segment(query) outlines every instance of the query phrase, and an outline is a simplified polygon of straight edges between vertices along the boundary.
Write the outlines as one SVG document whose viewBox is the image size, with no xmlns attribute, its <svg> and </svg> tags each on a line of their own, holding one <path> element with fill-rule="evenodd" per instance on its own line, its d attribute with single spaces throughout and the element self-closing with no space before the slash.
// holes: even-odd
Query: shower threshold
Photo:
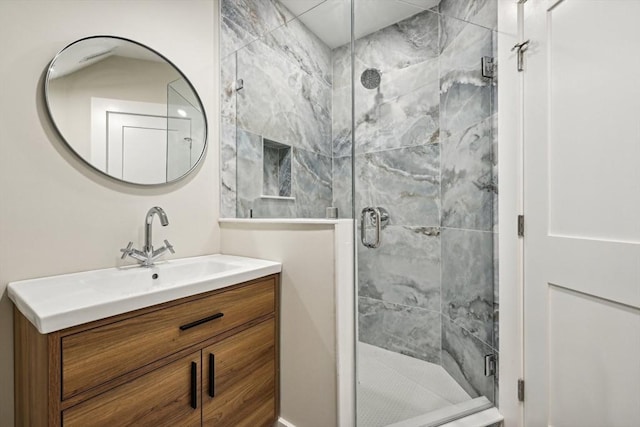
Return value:
<svg viewBox="0 0 640 427">
<path fill-rule="evenodd" d="M 358 386 L 357 401 L 358 427 L 427 427 L 440 426 L 447 423 L 492 407 L 492 403 L 485 397 L 472 398 L 441 366 L 359 342 L 358 347 Z"/>
</svg>

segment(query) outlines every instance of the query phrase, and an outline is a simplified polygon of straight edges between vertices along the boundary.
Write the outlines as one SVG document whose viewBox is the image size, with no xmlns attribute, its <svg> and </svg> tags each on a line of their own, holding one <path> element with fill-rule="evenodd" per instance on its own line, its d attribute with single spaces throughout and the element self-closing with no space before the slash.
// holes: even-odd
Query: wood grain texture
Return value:
<svg viewBox="0 0 640 427">
<path fill-rule="evenodd" d="M 276 419 L 276 350 L 275 346 L 276 324 L 275 319 L 271 319 L 209 347 L 203 349 L 203 406 L 203 426 L 229 427 L 246 426 L 272 426 Z M 209 366 L 208 362 L 209 354 L 215 354 L 215 397 L 210 397 L 208 393 Z"/>
<path fill-rule="evenodd" d="M 201 420 L 201 382 L 200 373 L 201 353 L 197 352 L 187 357 L 182 358 L 137 379 L 100 395 L 63 412 L 63 423 L 65 427 L 118 426 L 201 426 Z M 198 403 L 195 409 L 191 406 L 191 362 L 197 363 L 197 397 Z"/>
<path fill-rule="evenodd" d="M 101 384 L 86 391 L 81 392 L 65 400 L 60 402 L 60 410 L 64 410 L 69 408 L 103 393 L 113 388 L 124 384 L 163 366 L 168 363 L 186 356 L 207 346 L 212 345 L 240 332 L 256 325 L 275 316 L 271 314 L 266 316 L 253 320 L 243 325 L 210 338 L 205 341 L 180 350 L 168 356 L 153 362 L 138 369 L 126 373 L 107 382 Z M 58 387 L 58 396 L 60 396 L 60 387 Z"/>
<path fill-rule="evenodd" d="M 142 308 L 102 319 L 91 322 L 70 327 L 64 330 L 58 331 L 62 337 L 75 334 L 119 321 L 125 320 L 162 309 L 165 309 L 204 298 L 245 287 L 250 287 L 257 283 L 263 282 L 269 279 L 277 280 L 279 274 L 272 275 L 263 277 L 249 281 L 215 290 L 189 296 L 170 301 L 152 306 Z"/>
<path fill-rule="evenodd" d="M 15 426 L 49 426 L 49 412 L 47 387 L 41 386 L 48 383 L 49 354 L 47 336 L 39 334 L 33 325 L 14 307 L 14 356 L 15 384 L 14 392 L 15 404 Z"/>
<path fill-rule="evenodd" d="M 14 402 L 15 426 L 25 426 L 38 427 L 42 426 L 57 427 L 61 425 L 60 413 L 59 350 L 59 335 L 55 333 L 43 336 L 14 306 Z"/>
<path fill-rule="evenodd" d="M 109 324 L 68 336 L 62 337 L 62 380 L 63 400 L 176 352 L 181 349 L 200 342 L 252 320 L 273 312 L 275 308 L 275 281 L 273 277 L 248 287 L 242 287 L 167 308 Z M 224 312 L 224 317 L 184 331 L 179 330 L 179 326 L 207 317 L 218 312 Z"/>
<path fill-rule="evenodd" d="M 71 425 L 93 426 L 110 425 L 202 425 L 231 426 L 272 426 L 279 412 L 279 275 L 276 274 L 224 289 L 193 296 L 78 326 L 42 336 L 18 310 L 14 310 L 15 348 L 15 408 L 16 426 L 52 426 Z M 104 374 L 100 384 L 76 393 L 62 401 L 62 353 L 75 348 L 76 367 L 90 376 L 97 356 L 111 374 Z M 208 350 L 218 351 L 221 363 L 216 382 L 221 396 L 207 413 L 214 417 L 206 421 L 201 418 L 202 405 L 211 399 L 207 395 Z M 184 365 L 189 369 L 191 360 L 198 362 L 198 417 L 182 412 L 184 397 L 189 408 L 190 398 L 185 391 L 186 377 L 190 381 L 190 372 L 176 367 Z M 225 325 L 203 324 L 187 331 L 179 331 L 179 326 L 213 314 L 219 306 L 225 309 Z M 151 357 L 139 354 L 141 349 L 156 354 Z M 166 332 L 167 324 L 173 325 L 173 335 Z M 84 347 L 88 354 L 76 351 Z M 114 366 L 119 374 L 113 374 Z"/>
</svg>

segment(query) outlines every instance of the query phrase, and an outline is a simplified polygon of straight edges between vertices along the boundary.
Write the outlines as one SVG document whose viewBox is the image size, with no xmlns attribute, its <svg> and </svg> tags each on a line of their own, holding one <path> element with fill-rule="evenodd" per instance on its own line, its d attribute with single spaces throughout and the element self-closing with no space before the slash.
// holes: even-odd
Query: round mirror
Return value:
<svg viewBox="0 0 640 427">
<path fill-rule="evenodd" d="M 75 153 L 95 169 L 116 179 L 135 184 L 154 185 L 175 181 L 188 174 L 198 163 L 203 156 L 206 145 L 207 125 L 203 106 L 191 83 L 171 62 L 153 50 L 134 41 L 112 36 L 96 36 L 79 40 L 66 47 L 55 56 L 48 69 L 45 86 L 46 105 L 53 122 L 61 136 Z"/>
</svg>

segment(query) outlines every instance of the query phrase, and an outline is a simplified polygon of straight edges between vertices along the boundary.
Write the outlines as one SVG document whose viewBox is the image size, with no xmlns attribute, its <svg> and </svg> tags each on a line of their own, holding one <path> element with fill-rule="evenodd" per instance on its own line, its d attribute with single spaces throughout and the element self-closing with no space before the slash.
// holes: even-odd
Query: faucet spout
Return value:
<svg viewBox="0 0 640 427">
<path fill-rule="evenodd" d="M 152 226 L 154 215 L 158 215 L 162 226 L 166 226 L 169 224 L 167 216 L 164 210 L 160 207 L 155 206 L 151 208 L 148 212 L 145 219 L 145 245 L 143 251 L 147 253 L 153 253 L 152 236 Z"/>
<path fill-rule="evenodd" d="M 152 229 L 153 219 L 155 215 L 158 215 L 162 226 L 166 226 L 169 224 L 167 216 L 165 212 L 162 208 L 156 206 L 151 208 L 147 213 L 145 220 L 145 244 L 141 250 L 133 249 L 133 242 L 130 242 L 126 248 L 121 249 L 122 254 L 121 259 L 124 259 L 129 256 L 137 260 L 143 267 L 149 267 L 154 265 L 154 261 L 162 256 L 167 252 L 174 254 L 175 250 L 168 240 L 164 240 L 165 245 L 156 250 L 154 250 L 152 242 Z"/>
</svg>

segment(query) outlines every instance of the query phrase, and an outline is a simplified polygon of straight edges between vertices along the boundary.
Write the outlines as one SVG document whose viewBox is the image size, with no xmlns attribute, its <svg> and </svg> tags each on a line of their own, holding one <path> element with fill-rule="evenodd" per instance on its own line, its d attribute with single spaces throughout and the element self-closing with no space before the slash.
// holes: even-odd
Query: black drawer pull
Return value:
<svg viewBox="0 0 640 427">
<path fill-rule="evenodd" d="M 179 329 L 183 331 L 194 327 L 202 324 L 216 319 L 221 318 L 225 315 L 224 314 L 220 312 L 213 315 L 193 322 L 180 326 Z"/>
<path fill-rule="evenodd" d="M 197 409 L 197 363 L 195 362 L 191 362 L 191 406 L 193 409 Z"/>
<path fill-rule="evenodd" d="M 209 355 L 209 388 L 208 392 L 210 397 L 215 397 L 215 355 L 211 353 Z"/>
</svg>

